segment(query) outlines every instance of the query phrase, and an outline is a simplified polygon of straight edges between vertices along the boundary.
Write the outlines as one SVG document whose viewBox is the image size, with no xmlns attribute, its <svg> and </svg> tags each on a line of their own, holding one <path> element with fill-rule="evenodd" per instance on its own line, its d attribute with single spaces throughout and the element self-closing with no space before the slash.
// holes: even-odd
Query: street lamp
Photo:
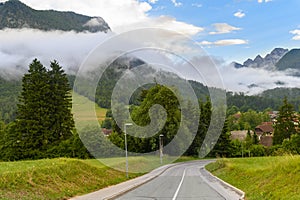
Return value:
<svg viewBox="0 0 300 200">
<path fill-rule="evenodd" d="M 163 142 L 162 137 L 165 135 L 161 134 L 159 136 L 159 145 L 160 159 L 160 163 L 162 164 L 163 149 Z"/>
<path fill-rule="evenodd" d="M 129 126 L 134 125 L 131 123 L 126 123 L 124 124 L 124 128 L 125 142 L 125 149 L 126 163 L 126 176 L 128 179 L 128 158 L 127 143 L 127 138 L 126 127 Z"/>
</svg>

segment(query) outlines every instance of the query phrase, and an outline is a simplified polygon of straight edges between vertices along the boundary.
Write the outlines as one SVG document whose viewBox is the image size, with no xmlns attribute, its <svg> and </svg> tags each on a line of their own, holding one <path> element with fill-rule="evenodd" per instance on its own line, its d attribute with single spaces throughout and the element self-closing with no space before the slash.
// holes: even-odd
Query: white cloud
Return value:
<svg viewBox="0 0 300 200">
<path fill-rule="evenodd" d="M 245 13 L 242 11 L 240 10 L 235 13 L 234 14 L 235 17 L 241 18 L 245 17 Z"/>
<path fill-rule="evenodd" d="M 158 2 L 158 0 L 148 0 L 149 3 L 154 4 Z"/>
<path fill-rule="evenodd" d="M 248 44 L 248 41 L 247 40 L 237 39 L 226 39 L 222 40 L 218 40 L 213 42 L 205 41 L 200 42 L 197 44 L 201 45 L 210 46 L 208 45 L 223 46 L 240 45 L 244 44 Z"/>
<path fill-rule="evenodd" d="M 197 3 L 193 3 L 192 6 L 195 7 L 199 8 L 202 7 L 202 4 Z"/>
<path fill-rule="evenodd" d="M 300 40 L 300 29 L 296 29 L 292 31 L 289 32 L 294 35 L 296 35 L 291 39 L 296 40 Z"/>
<path fill-rule="evenodd" d="M 74 12 L 91 16 L 99 16 L 103 18 L 109 25 L 111 27 L 112 31 L 118 33 L 126 31 L 133 30 L 137 28 L 154 27 L 158 27 L 162 28 L 166 26 L 174 31 L 183 32 L 184 34 L 188 33 L 188 35 L 196 34 L 200 31 L 202 31 L 202 28 L 188 24 L 184 22 L 180 22 L 173 18 L 168 18 L 171 20 L 166 20 L 166 17 L 162 16 L 156 18 L 152 18 L 148 16 L 148 12 L 152 10 L 152 6 L 148 2 L 136 0 L 100 0 L 84 0 L 86 1 L 78 0 L 42 0 L 44 1 L 36 0 L 21 0 L 27 5 L 36 9 L 51 9 L 63 11 L 74 11 Z M 181 6 L 182 3 L 172 0 L 175 6 Z M 157 0 L 149 0 L 149 2 L 157 2 Z"/>
<path fill-rule="evenodd" d="M 122 32 L 126 30 L 126 29 L 130 29 L 149 28 L 158 28 L 171 30 L 183 34 L 187 36 L 192 36 L 197 34 L 203 31 L 204 29 L 205 28 L 195 26 L 191 24 L 186 24 L 188 23 L 178 21 L 174 18 L 166 16 L 161 16 L 157 18 L 149 18 L 143 21 L 126 26 L 128 27 L 123 27 L 125 28 L 124 30 L 120 29 L 119 30 L 118 32 Z"/>
<path fill-rule="evenodd" d="M 17 29 L 6 29 L 0 31 L 0 72 L 7 71 L 14 71 L 21 72 L 27 69 L 28 65 L 34 58 L 38 58 L 44 65 L 49 65 L 49 62 L 55 59 L 60 62 L 61 65 L 65 67 L 65 70 L 70 71 L 76 70 L 80 65 L 83 60 L 96 45 L 101 43 L 104 40 L 111 36 L 111 34 L 97 33 L 85 33 L 65 32 L 59 31 L 47 32 L 29 29 L 15 30 Z"/>
<path fill-rule="evenodd" d="M 288 72 L 280 71 L 269 71 L 264 69 L 258 68 L 241 68 L 237 69 L 232 65 L 225 65 L 220 68 L 220 75 L 221 73 L 226 88 L 231 91 L 238 92 L 242 91 L 248 94 L 257 94 L 267 89 L 270 89 L 278 87 L 278 81 L 284 82 L 286 84 L 282 87 L 298 87 L 300 83 L 300 79 L 298 77 L 290 76 L 286 74 Z M 249 87 L 252 85 L 256 85 L 258 87 Z"/>
<path fill-rule="evenodd" d="M 212 45 L 213 43 L 214 42 L 210 42 L 205 40 L 197 43 L 200 45 L 206 45 L 204 46 L 208 45 Z"/>
<path fill-rule="evenodd" d="M 258 0 L 258 3 L 265 3 L 263 2 L 267 3 L 273 1 L 271 0 Z"/>
<path fill-rule="evenodd" d="M 209 34 L 213 35 L 220 34 L 224 34 L 229 33 L 236 30 L 241 30 L 241 28 L 235 27 L 230 25 L 226 23 L 217 23 L 212 25 L 214 26 L 214 27 L 216 31 L 209 32 Z"/>
<path fill-rule="evenodd" d="M 179 7 L 183 5 L 182 4 L 181 2 L 177 2 L 177 0 L 171 0 L 175 7 Z"/>
<path fill-rule="evenodd" d="M 94 0 L 84 0 L 86 1 L 78 0 L 71 0 L 73 1 L 65 0 L 46 0 L 42 1 L 36 0 L 21 0 L 27 5 L 36 9 L 51 9 L 63 11 L 73 11 L 82 14 L 92 16 L 99 16 L 103 18 L 110 26 L 113 30 L 114 29 L 119 26 L 125 26 L 129 24 L 138 22 L 147 18 L 147 12 L 151 10 L 152 6 L 146 2 L 140 2 L 137 0 L 100 0 L 102 1 Z"/>
<path fill-rule="evenodd" d="M 213 43 L 218 46 L 222 46 L 237 45 L 248 44 L 248 41 L 247 40 L 237 39 L 227 39 L 223 40 L 219 40 Z"/>
</svg>

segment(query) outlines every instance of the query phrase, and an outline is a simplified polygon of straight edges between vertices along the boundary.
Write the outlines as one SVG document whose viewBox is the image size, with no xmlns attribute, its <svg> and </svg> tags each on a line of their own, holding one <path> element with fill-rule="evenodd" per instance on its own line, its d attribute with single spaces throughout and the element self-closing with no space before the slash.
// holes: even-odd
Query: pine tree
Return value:
<svg viewBox="0 0 300 200">
<path fill-rule="evenodd" d="M 74 124 L 73 117 L 71 113 L 71 102 L 70 89 L 68 84 L 68 80 L 65 73 L 55 60 L 51 65 L 51 70 L 47 70 L 36 58 L 30 65 L 27 75 L 26 73 L 22 80 L 22 91 L 19 100 L 18 111 L 15 130 L 16 134 L 15 140 L 18 141 L 19 146 L 23 149 L 22 154 L 18 159 L 33 159 L 47 157 L 47 151 L 51 148 L 57 146 L 62 141 L 71 137 Z"/>
<path fill-rule="evenodd" d="M 21 95 L 19 99 L 20 103 L 18 106 L 18 111 L 16 125 L 16 130 L 19 136 L 16 140 L 20 141 L 20 146 L 24 149 L 23 158 L 38 158 L 42 156 L 39 151 L 47 142 L 44 137 L 49 130 L 48 129 L 49 118 L 48 111 L 49 108 L 47 100 L 48 96 L 50 92 L 50 88 L 48 83 L 49 79 L 46 68 L 36 59 L 29 66 L 28 74 L 25 74 L 22 80 L 22 90 Z"/>
<path fill-rule="evenodd" d="M 288 102 L 286 97 L 285 99 L 284 97 L 283 104 L 280 108 L 279 112 L 275 126 L 273 142 L 273 144 L 277 144 L 281 145 L 284 139 L 286 139 L 290 138 L 291 135 L 296 134 L 296 128 L 294 122 L 293 122 L 295 117 L 294 113 L 294 109 L 293 105 Z"/>
<path fill-rule="evenodd" d="M 231 148 L 232 150 L 231 144 L 230 133 L 228 129 L 227 121 L 225 121 L 224 126 L 222 130 L 222 131 L 221 135 L 220 135 L 218 140 L 213 149 L 210 153 L 209 155 L 213 157 L 214 156 L 229 157 L 231 153 Z"/>
<path fill-rule="evenodd" d="M 71 91 L 68 80 L 67 76 L 61 66 L 55 61 L 50 64 L 51 71 L 48 71 L 49 78 L 50 93 L 48 99 L 49 112 L 49 116 L 51 116 L 49 120 L 49 127 L 51 127 L 51 132 L 49 135 L 48 142 L 53 144 L 58 143 L 62 140 L 69 139 L 72 135 L 72 130 L 74 127 L 74 123 L 73 116 L 71 112 L 72 104 L 71 94 L 70 91 Z"/>
</svg>

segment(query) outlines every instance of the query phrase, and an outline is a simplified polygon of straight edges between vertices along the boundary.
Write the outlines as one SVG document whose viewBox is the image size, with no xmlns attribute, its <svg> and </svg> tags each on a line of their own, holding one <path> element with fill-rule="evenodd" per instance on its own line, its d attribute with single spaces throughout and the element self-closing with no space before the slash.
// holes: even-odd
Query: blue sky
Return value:
<svg viewBox="0 0 300 200">
<path fill-rule="evenodd" d="M 300 1 L 296 0 L 285 1 L 283 0 L 262 1 L 254 0 L 198 0 L 175 1 L 169 0 L 158 0 L 151 3 L 152 9 L 147 13 L 151 17 L 157 17 L 163 15 L 171 16 L 180 21 L 204 28 L 205 30 L 192 37 L 193 39 L 202 44 L 206 51 L 210 54 L 221 57 L 228 61 L 234 60 L 242 62 L 249 57 L 254 57 L 258 54 L 264 55 L 276 47 L 293 48 L 299 47 L 300 41 L 293 39 L 295 35 L 290 32 L 300 28 L 300 21 L 299 17 L 300 7 Z M 225 24 L 234 28 L 226 33 L 213 34 L 210 32 L 216 32 L 214 24 Z M 210 44 L 220 40 L 230 40 L 234 39 L 238 43 L 245 42 L 241 44 L 221 46 Z"/>
</svg>

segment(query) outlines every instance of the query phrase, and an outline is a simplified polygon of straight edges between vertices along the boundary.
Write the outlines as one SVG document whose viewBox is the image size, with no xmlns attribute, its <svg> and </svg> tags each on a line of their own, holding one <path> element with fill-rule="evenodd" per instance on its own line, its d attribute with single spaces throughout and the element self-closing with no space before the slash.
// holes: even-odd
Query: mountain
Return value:
<svg viewBox="0 0 300 200">
<path fill-rule="evenodd" d="M 106 32 L 110 31 L 109 25 L 100 17 L 93 17 L 77 14 L 73 12 L 63 12 L 51 10 L 34 10 L 18 0 L 10 0 L 0 4 L 0 29 L 10 28 L 15 29 L 28 28 L 37 29 L 45 31 L 56 30 L 81 32 L 85 31 L 92 32 Z"/>
<path fill-rule="evenodd" d="M 300 70 L 300 49 L 293 49 L 287 53 L 280 59 L 276 65 L 276 68 L 279 70 L 293 69 L 297 69 Z"/>
<path fill-rule="evenodd" d="M 190 96 L 189 91 L 191 91 L 187 87 L 186 80 L 178 76 L 177 74 L 157 68 L 134 56 L 121 56 L 108 65 L 108 66 L 102 74 L 99 81 L 98 70 L 102 72 L 103 68 L 88 70 L 85 75 L 77 75 L 76 80 L 77 84 L 73 88 L 77 93 L 90 99 L 95 101 L 101 108 L 110 108 L 111 104 L 112 95 L 117 85 L 123 88 L 115 94 L 118 99 L 119 97 L 119 102 L 127 104 L 125 96 L 132 93 L 132 88 L 136 88 L 128 103 L 133 104 L 139 104 L 139 97 L 143 90 L 148 89 L 154 85 L 153 81 L 166 81 L 170 85 L 180 87 L 183 96 L 185 97 Z M 201 83 L 194 81 L 189 81 L 189 82 L 197 97 L 204 101 L 209 94 L 208 88 Z M 91 89 L 90 83 L 98 82 L 96 92 Z M 140 87 L 135 87 L 140 84 Z M 150 84 L 144 84 L 145 82 Z"/>
<path fill-rule="evenodd" d="M 248 59 L 242 64 L 234 62 L 233 65 L 234 63 L 235 68 L 249 67 L 254 68 L 260 68 L 271 69 L 275 69 L 275 66 L 278 61 L 288 52 L 288 49 L 280 48 L 275 48 L 272 52 L 268 54 L 263 58 L 262 56 L 258 55 L 256 56 L 254 60 L 250 59 L 250 58 Z"/>
</svg>

